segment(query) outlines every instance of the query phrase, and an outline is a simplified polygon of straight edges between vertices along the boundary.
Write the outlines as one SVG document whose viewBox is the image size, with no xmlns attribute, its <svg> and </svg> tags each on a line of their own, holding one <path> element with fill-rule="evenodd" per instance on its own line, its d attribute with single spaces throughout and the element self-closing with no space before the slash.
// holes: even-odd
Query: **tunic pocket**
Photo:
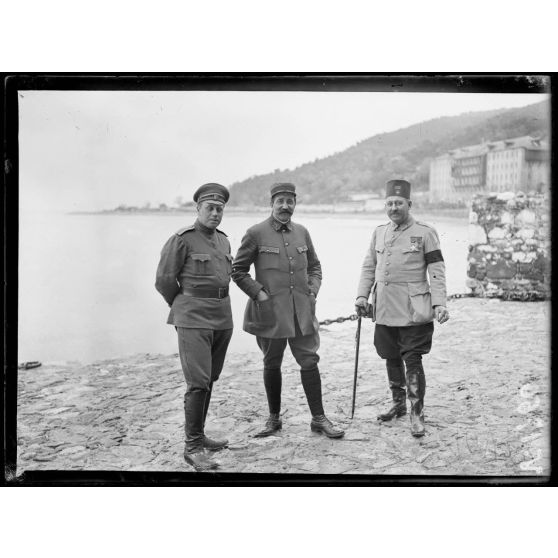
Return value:
<svg viewBox="0 0 558 558">
<path fill-rule="evenodd" d="M 406 248 L 402 250 L 404 262 L 412 262 L 416 263 L 424 261 L 424 255 L 422 250 L 418 248 Z"/>
<path fill-rule="evenodd" d="M 259 264 L 262 269 L 279 269 L 279 248 L 270 246 L 259 246 L 258 250 L 259 252 Z"/>
<path fill-rule="evenodd" d="M 191 254 L 191 258 L 193 262 L 193 274 L 200 276 L 207 276 L 214 275 L 214 270 L 210 254 Z"/>
<path fill-rule="evenodd" d="M 418 323 L 424 323 L 432 321 L 434 318 L 434 311 L 432 307 L 430 288 L 428 282 L 418 282 L 414 283 L 408 283 L 408 288 L 412 321 Z"/>
<path fill-rule="evenodd" d="M 256 301 L 256 321 L 260 328 L 267 328 L 271 326 L 275 323 L 275 315 L 273 307 L 273 299 L 270 297 L 269 299 L 262 301 Z"/>
</svg>

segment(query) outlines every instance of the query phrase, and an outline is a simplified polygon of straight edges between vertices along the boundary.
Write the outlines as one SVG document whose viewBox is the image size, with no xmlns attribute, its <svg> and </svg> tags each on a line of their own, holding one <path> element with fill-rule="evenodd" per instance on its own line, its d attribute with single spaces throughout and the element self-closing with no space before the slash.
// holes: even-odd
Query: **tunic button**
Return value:
<svg viewBox="0 0 558 558">
<path fill-rule="evenodd" d="M 389 275 L 389 271 L 388 273 L 386 270 L 385 275 Z"/>
<path fill-rule="evenodd" d="M 291 285 L 290 288 L 291 289 L 293 289 L 295 287 Z"/>
<path fill-rule="evenodd" d="M 292 260 L 294 258 L 290 257 L 289 256 L 289 260 Z"/>
<path fill-rule="evenodd" d="M 290 274 L 292 275 L 295 273 L 292 271 L 290 271 Z"/>
<path fill-rule="evenodd" d="M 390 252 L 388 252 L 388 256 L 392 255 L 392 253 Z"/>
<path fill-rule="evenodd" d="M 290 244 L 287 242 L 286 241 L 285 246 L 288 246 Z"/>
<path fill-rule="evenodd" d="M 385 285 L 388 285 L 388 282 L 386 280 Z"/>
</svg>

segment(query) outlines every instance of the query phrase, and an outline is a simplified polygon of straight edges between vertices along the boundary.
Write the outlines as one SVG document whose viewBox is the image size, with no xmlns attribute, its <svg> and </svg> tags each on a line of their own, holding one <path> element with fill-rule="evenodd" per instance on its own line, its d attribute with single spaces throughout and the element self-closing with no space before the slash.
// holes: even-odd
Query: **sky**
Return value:
<svg viewBox="0 0 558 558">
<path fill-rule="evenodd" d="M 119 205 L 174 204 L 178 197 L 188 201 L 200 185 L 207 182 L 219 182 L 227 186 L 251 176 L 297 166 L 345 149 L 375 134 L 389 132 L 437 117 L 461 114 L 465 112 L 524 106 L 550 98 L 545 94 L 485 94 L 340 92 L 130 91 L 44 91 L 19 91 L 20 207 L 21 211 L 81 211 L 111 209 Z"/>
</svg>

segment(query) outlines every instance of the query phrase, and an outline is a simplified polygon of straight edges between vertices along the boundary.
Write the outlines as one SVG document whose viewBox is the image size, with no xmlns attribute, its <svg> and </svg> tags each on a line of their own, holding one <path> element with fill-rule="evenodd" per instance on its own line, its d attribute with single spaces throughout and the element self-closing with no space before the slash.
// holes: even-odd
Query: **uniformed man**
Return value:
<svg viewBox="0 0 558 558">
<path fill-rule="evenodd" d="M 280 417 L 282 380 L 281 365 L 287 343 L 301 370 L 301 380 L 312 416 L 310 426 L 312 431 L 322 433 L 331 438 L 341 438 L 345 432 L 332 424 L 324 415 L 320 373 L 318 368 L 319 328 L 315 313 L 316 297 L 320 289 L 322 277 L 321 266 L 306 228 L 290 220 L 296 206 L 296 187 L 290 183 L 276 183 L 271 188 L 271 217 L 247 230 L 233 263 L 233 280 L 250 298 L 247 304 L 243 326 L 244 330 L 256 336 L 258 345 L 263 354 L 263 377 L 270 414 L 263 430 L 256 435 L 261 437 L 270 435 L 282 428 L 282 421 Z M 253 263 L 255 268 L 255 280 L 250 276 L 249 271 Z"/>
<path fill-rule="evenodd" d="M 434 326 L 433 320 L 443 323 L 449 319 L 446 300 L 445 267 L 437 231 L 432 227 L 411 217 L 410 183 L 404 180 L 389 180 L 386 186 L 386 211 L 391 222 L 375 228 L 362 268 L 355 306 L 359 315 L 372 314 L 372 319 L 376 321 L 374 343 L 378 354 L 386 363 L 389 385 L 392 392 L 393 405 L 387 412 L 379 415 L 378 419 L 385 422 L 407 413 L 406 394 L 411 406 L 411 434 L 416 437 L 423 436 L 425 432 L 423 406 L 426 385 L 421 356 L 430 352 Z M 371 305 L 367 302 L 371 293 Z"/>
<path fill-rule="evenodd" d="M 221 184 L 209 183 L 198 188 L 193 198 L 197 205 L 198 217 L 194 224 L 180 230 L 169 239 L 163 248 L 156 276 L 156 287 L 171 308 L 168 323 L 175 326 L 178 336 L 179 353 L 187 388 L 184 398 L 185 422 L 185 460 L 199 472 L 217 468 L 218 464 L 206 454 L 204 450 L 217 451 L 227 446 L 228 440 L 214 440 L 205 435 L 204 428 L 214 382 L 219 378 L 231 336 L 233 327 L 229 290 L 230 275 L 232 270 L 231 248 L 226 235 L 217 228 L 222 219 L 225 205 L 229 198 L 229 191 Z"/>
</svg>

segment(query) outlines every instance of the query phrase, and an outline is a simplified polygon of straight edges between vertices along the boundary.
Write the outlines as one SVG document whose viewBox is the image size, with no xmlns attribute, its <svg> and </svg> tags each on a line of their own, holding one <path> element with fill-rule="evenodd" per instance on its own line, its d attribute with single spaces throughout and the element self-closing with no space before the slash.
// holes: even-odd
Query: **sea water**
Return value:
<svg viewBox="0 0 558 558">
<path fill-rule="evenodd" d="M 44 362 L 76 360 L 86 363 L 101 359 L 121 357 L 138 353 L 177 353 L 175 328 L 166 324 L 168 306 L 154 287 L 156 270 L 162 246 L 175 231 L 194 222 L 196 215 L 135 214 L 71 214 L 21 213 L 20 218 L 19 243 L 18 361 L 38 360 Z M 383 214 L 308 214 L 296 211 L 293 220 L 307 226 L 322 265 L 323 280 L 317 306 L 318 320 L 352 315 L 361 265 L 374 228 L 388 219 Z M 435 226 L 439 233 L 446 266 L 448 294 L 466 292 L 467 241 L 468 219 L 424 216 L 425 221 Z M 231 283 L 231 297 L 235 329 L 229 352 L 257 351 L 255 339 L 241 330 L 246 295 Z M 220 228 L 227 233 L 234 255 L 247 228 L 265 218 L 267 213 L 238 214 L 226 211 Z"/>
</svg>

